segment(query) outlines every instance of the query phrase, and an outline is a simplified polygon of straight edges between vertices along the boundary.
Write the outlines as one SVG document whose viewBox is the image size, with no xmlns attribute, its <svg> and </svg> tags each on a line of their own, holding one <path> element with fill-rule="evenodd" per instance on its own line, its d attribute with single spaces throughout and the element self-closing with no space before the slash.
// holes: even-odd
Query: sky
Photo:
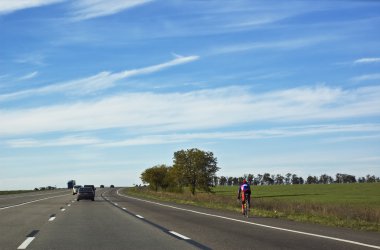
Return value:
<svg viewBox="0 0 380 250">
<path fill-rule="evenodd" d="M 380 1 L 362 0 L 295 1 L 213 0 L 208 1 L 150 0 L 0 0 L 0 190 L 25 189 L 47 186 L 65 187 L 68 180 L 74 179 L 79 184 L 127 186 L 141 183 L 140 175 L 145 169 L 161 164 L 172 165 L 174 152 L 194 148 L 213 152 L 220 168 L 216 175 L 238 177 L 247 174 L 296 174 L 300 176 L 345 173 L 360 177 L 368 174 L 380 176 Z"/>
</svg>

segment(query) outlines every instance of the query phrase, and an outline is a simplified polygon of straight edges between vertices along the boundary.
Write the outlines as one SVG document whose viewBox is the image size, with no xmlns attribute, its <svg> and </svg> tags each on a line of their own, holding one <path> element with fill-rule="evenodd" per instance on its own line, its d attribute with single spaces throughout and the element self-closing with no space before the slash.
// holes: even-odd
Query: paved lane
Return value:
<svg viewBox="0 0 380 250">
<path fill-rule="evenodd" d="M 205 246 L 215 249 L 327 249 L 371 249 L 365 246 L 318 237 L 313 235 L 308 235 L 260 226 L 265 225 L 302 232 L 341 238 L 365 244 L 379 246 L 376 248 L 380 249 L 380 238 L 378 233 L 374 233 L 358 232 L 346 229 L 339 229 L 315 225 L 271 219 L 259 218 L 253 218 L 245 219 L 240 216 L 233 213 L 217 212 L 210 210 L 185 206 L 173 205 L 186 209 L 195 210 L 212 215 L 216 214 L 220 217 L 211 216 L 158 205 L 152 203 L 148 203 L 135 199 L 119 196 L 114 189 L 105 194 L 114 203 L 130 212 L 142 216 L 147 222 L 159 225 L 166 228 L 170 228 L 184 235 Z M 252 223 L 258 224 L 248 224 L 245 222 Z M 222 217 L 228 217 L 228 219 Z"/>
<path fill-rule="evenodd" d="M 97 193 L 95 201 L 82 200 L 74 203 L 67 211 L 56 218 L 53 223 L 43 225 L 40 229 L 33 242 L 29 245 L 27 249 L 197 249 L 194 245 L 190 244 L 185 240 L 169 234 L 160 228 L 155 227 L 142 221 L 135 216 L 127 213 L 99 197 L 104 190 L 100 189 Z"/>
<path fill-rule="evenodd" d="M 60 208 L 65 208 L 71 202 L 73 198 L 69 191 L 62 192 L 56 192 L 40 195 L 19 195 L 15 196 L 10 199 L 3 199 L 2 202 L 8 206 L 0 210 L 0 249 L 16 249 L 25 239 L 28 234 L 34 230 L 40 228 L 49 223 L 50 216 L 54 214 L 58 216 L 62 212 Z M 25 202 L 31 202 L 23 205 L 13 206 L 11 205 L 21 204 Z M 30 201 L 40 200 L 35 202 Z M 55 196 L 59 197 L 51 198 Z M 50 199 L 43 199 L 48 198 Z"/>
<path fill-rule="evenodd" d="M 347 229 L 341 229 L 274 219 L 258 218 L 251 218 L 247 219 L 237 214 L 184 205 L 158 204 L 137 199 L 118 195 L 117 189 L 97 189 L 95 201 L 82 200 L 77 203 L 76 198 L 67 191 L 62 194 L 52 193 L 45 196 L 34 197 L 37 201 L 17 206 L 9 206 L 20 202 L 33 201 L 32 196 L 27 195 L 23 197 L 19 196 L 2 202 L 9 207 L 0 210 L 0 249 L 153 249 L 327 249 L 370 249 L 380 245 L 379 233 L 358 232 Z M 346 242 L 318 237 L 322 235 L 349 240 L 354 242 Z M 357 245 L 361 243 L 369 245 Z"/>
<path fill-rule="evenodd" d="M 63 196 L 71 194 L 71 188 L 70 190 L 64 189 L 66 190 L 60 190 L 42 191 L 38 191 L 34 192 L 17 194 L 7 195 L 0 195 L 0 211 L 8 208 L 14 206 L 21 205 L 27 203 L 33 203 L 37 201 L 42 200 Z"/>
</svg>

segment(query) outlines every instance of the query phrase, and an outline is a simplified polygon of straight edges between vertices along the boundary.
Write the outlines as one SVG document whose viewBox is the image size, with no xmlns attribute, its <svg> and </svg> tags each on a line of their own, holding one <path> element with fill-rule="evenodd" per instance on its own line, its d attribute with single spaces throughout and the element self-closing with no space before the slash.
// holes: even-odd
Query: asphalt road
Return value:
<svg viewBox="0 0 380 250">
<path fill-rule="evenodd" d="M 101 189 L 97 188 L 95 201 L 82 200 L 77 202 L 74 196 L 68 191 L 60 191 L 46 192 L 42 194 L 32 193 L 7 196 L 0 196 L 0 249 L 178 249 L 380 249 L 380 234 L 356 231 L 266 218 L 244 218 L 238 214 L 175 204 L 151 202 L 122 195 L 118 189 Z"/>
</svg>

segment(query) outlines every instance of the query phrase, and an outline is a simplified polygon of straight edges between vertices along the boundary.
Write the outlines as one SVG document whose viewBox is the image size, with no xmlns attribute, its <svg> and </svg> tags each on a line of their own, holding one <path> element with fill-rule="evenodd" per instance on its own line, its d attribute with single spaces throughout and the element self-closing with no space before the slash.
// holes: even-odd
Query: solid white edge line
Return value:
<svg viewBox="0 0 380 250">
<path fill-rule="evenodd" d="M 185 240 L 189 240 L 191 239 L 187 237 L 178 233 L 173 231 L 169 231 L 169 233 L 170 233 L 177 236 L 178 237 L 179 237 Z"/>
<path fill-rule="evenodd" d="M 52 217 L 48 220 L 51 221 L 52 221 L 56 219 L 56 217 Z"/>
<path fill-rule="evenodd" d="M 34 237 L 27 237 L 27 239 L 16 249 L 26 249 L 31 242 L 36 238 Z"/>
<path fill-rule="evenodd" d="M 32 203 L 44 200 L 60 197 L 69 195 L 67 194 L 63 195 L 62 195 L 50 197 L 45 198 L 31 201 L 22 203 L 15 205 L 13 205 L 5 207 L 0 208 L 0 210 L 3 210 L 16 207 Z"/>
<path fill-rule="evenodd" d="M 143 219 L 144 217 L 140 215 L 136 215 L 136 217 L 139 217 L 137 218 Z"/>
<path fill-rule="evenodd" d="M 339 238 L 322 235 L 310 233 L 294 230 L 283 228 L 265 225 L 263 224 L 255 223 L 247 221 L 240 220 L 222 216 L 211 214 L 206 213 L 193 210 L 186 209 L 169 205 L 164 204 L 141 199 L 133 197 L 120 194 L 118 188 L 117 193 L 118 195 L 132 199 L 138 200 L 144 202 L 175 209 L 194 213 L 223 219 L 242 223 L 249 224 L 262 227 L 278 230 L 283 231 L 299 234 L 311 236 L 321 238 L 333 240 L 352 244 L 357 245 L 363 246 L 376 249 L 380 249 L 380 246 L 372 245 L 354 241 Z"/>
</svg>

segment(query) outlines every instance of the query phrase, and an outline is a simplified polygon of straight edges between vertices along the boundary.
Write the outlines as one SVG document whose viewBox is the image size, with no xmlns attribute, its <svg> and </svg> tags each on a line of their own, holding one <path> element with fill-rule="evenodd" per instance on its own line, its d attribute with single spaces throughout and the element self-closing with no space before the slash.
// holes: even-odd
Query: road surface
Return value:
<svg viewBox="0 0 380 250">
<path fill-rule="evenodd" d="M 82 200 L 77 202 L 70 190 L 62 190 L 40 193 L 36 192 L 24 194 L 0 196 L 0 249 L 346 249 L 380 249 L 380 233 L 360 232 L 347 229 L 335 228 L 268 218 L 244 218 L 238 214 L 231 212 L 224 212 L 203 208 L 137 199 L 124 194 L 119 189 L 97 188 L 95 201 Z"/>
</svg>

